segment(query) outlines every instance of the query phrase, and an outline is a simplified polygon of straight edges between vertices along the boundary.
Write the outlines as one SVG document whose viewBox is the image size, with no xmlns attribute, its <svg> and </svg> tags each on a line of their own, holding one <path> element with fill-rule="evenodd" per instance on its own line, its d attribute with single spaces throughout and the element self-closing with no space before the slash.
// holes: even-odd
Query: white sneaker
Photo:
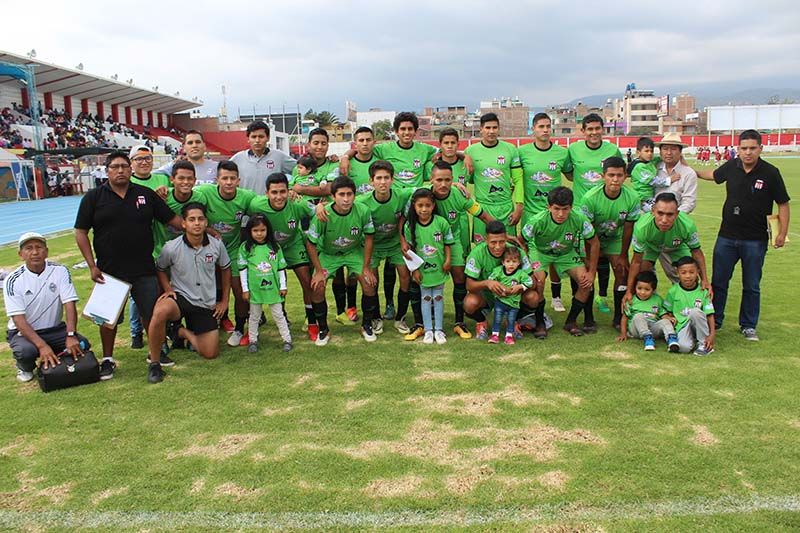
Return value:
<svg viewBox="0 0 800 533">
<path fill-rule="evenodd" d="M 383 333 L 384 330 L 383 321 L 382 319 L 374 319 L 372 322 L 372 328 L 375 335 L 379 335 Z"/>
<path fill-rule="evenodd" d="M 316 346 L 320 346 L 321 347 L 327 345 L 329 341 L 331 336 L 329 331 L 324 332 L 320 331 L 318 335 L 316 340 L 314 342 Z"/>
<path fill-rule="evenodd" d="M 16 377 L 17 381 L 24 383 L 29 382 L 34 379 L 34 373 L 25 371 L 17 368 L 17 373 Z"/>
<path fill-rule="evenodd" d="M 423 342 L 423 343 L 428 344 L 433 344 L 434 342 L 434 333 L 431 331 L 426 331 L 424 335 Z"/>
<path fill-rule="evenodd" d="M 410 333 L 411 331 L 408 325 L 406 324 L 405 319 L 400 319 L 402 320 L 397 320 L 394 322 L 394 326 L 397 331 L 404 335 Z"/>
<path fill-rule="evenodd" d="M 370 332 L 363 328 L 360 330 L 365 341 L 370 342 L 374 342 L 378 339 L 374 331 Z"/>
<path fill-rule="evenodd" d="M 564 312 L 567 310 L 566 309 L 560 297 L 554 297 L 551 302 L 553 310 L 557 312 Z"/>
<path fill-rule="evenodd" d="M 227 341 L 227 344 L 232 347 L 238 347 L 244 335 L 243 333 L 238 331 L 232 332 Z"/>
<path fill-rule="evenodd" d="M 445 344 L 447 341 L 446 336 L 443 331 L 439 330 L 434 333 L 434 338 L 436 343 L 442 345 L 440 344 Z"/>
</svg>

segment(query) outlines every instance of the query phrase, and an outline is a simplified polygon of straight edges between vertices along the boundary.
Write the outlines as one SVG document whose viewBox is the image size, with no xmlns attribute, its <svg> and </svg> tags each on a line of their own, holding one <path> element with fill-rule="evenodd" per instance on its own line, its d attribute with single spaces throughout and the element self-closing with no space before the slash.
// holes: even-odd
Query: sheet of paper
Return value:
<svg viewBox="0 0 800 533">
<path fill-rule="evenodd" d="M 411 250 L 410 249 L 407 253 L 410 259 L 404 257 L 405 264 L 411 272 L 415 271 L 423 265 L 424 260 Z"/>
<path fill-rule="evenodd" d="M 91 320 L 97 324 L 111 328 L 115 325 L 128 298 L 131 286 L 126 282 L 104 273 L 105 284 L 96 283 L 88 300 L 83 310 L 83 316 Z"/>
</svg>

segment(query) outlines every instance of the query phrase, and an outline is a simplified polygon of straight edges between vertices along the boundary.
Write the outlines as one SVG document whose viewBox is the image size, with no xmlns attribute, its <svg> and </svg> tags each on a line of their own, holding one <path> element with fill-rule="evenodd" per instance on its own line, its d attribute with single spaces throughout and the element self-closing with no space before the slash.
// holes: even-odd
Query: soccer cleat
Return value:
<svg viewBox="0 0 800 533">
<path fill-rule="evenodd" d="M 99 380 L 108 380 L 114 378 L 114 372 L 116 367 L 116 363 L 112 360 L 105 359 L 100 363 L 99 374 Z"/>
<path fill-rule="evenodd" d="M 423 341 L 424 344 L 433 344 L 434 342 L 434 333 L 431 331 L 425 331 Z"/>
<path fill-rule="evenodd" d="M 343 325 L 348 326 L 352 326 L 356 325 L 355 319 L 351 319 L 346 311 L 337 315 L 336 316 L 336 321 Z"/>
<path fill-rule="evenodd" d="M 318 335 L 315 341 L 315 345 L 320 347 L 327 345 L 330 339 L 330 332 L 327 330 L 321 330 Z"/>
<path fill-rule="evenodd" d="M 572 322 L 573 323 L 566 323 L 562 328 L 573 336 L 578 337 L 583 335 L 584 333 L 582 329 L 578 327 L 576 323 Z"/>
<path fill-rule="evenodd" d="M 138 334 L 131 337 L 131 343 L 130 347 L 133 349 L 141 349 L 144 347 L 143 336 L 142 334 Z"/>
<path fill-rule="evenodd" d="M 232 347 L 240 346 L 241 341 L 245 338 L 244 334 L 239 331 L 233 331 L 227 340 L 227 344 Z"/>
<path fill-rule="evenodd" d="M 509 345 L 515 345 L 516 343 L 512 335 L 506 335 L 504 339 L 504 344 Z"/>
<path fill-rule="evenodd" d="M 436 343 L 436 344 L 443 345 L 441 344 L 446 344 L 447 341 L 446 336 L 443 331 L 439 330 L 438 330 L 434 332 L 434 339 Z"/>
<path fill-rule="evenodd" d="M 243 334 L 242 338 L 239 343 L 239 346 L 248 346 L 249 344 L 249 340 L 248 336 L 244 335 Z"/>
<path fill-rule="evenodd" d="M 284 342 L 282 346 L 283 353 L 284 352 L 288 352 L 292 350 L 293 346 L 291 342 Z"/>
<path fill-rule="evenodd" d="M 387 304 L 383 317 L 384 319 L 388 320 L 392 320 L 395 318 L 396 310 L 393 304 Z"/>
<path fill-rule="evenodd" d="M 490 337 L 488 339 L 488 343 L 491 344 L 498 344 L 499 342 L 499 335 L 495 333 L 492 333 Z"/>
<path fill-rule="evenodd" d="M 599 312 L 604 313 L 609 313 L 610 309 L 607 303 L 606 298 L 599 295 L 595 297 L 595 303 L 597 307 Z"/>
<path fill-rule="evenodd" d="M 383 321 L 383 320 L 379 318 L 377 319 L 372 320 L 372 326 L 373 332 L 377 335 L 378 335 L 382 334 L 384 330 Z"/>
<path fill-rule="evenodd" d="M 653 351 L 656 349 L 655 346 L 655 341 L 652 335 L 645 335 L 643 341 L 644 339 L 644 350 L 647 351 Z"/>
<path fill-rule="evenodd" d="M 672 333 L 667 336 L 668 349 L 670 353 L 679 353 L 680 347 L 676 333 Z"/>
<path fill-rule="evenodd" d="M 551 300 L 551 305 L 554 311 L 559 312 L 566 312 L 566 309 L 560 297 L 553 297 Z"/>
<path fill-rule="evenodd" d="M 354 322 L 357 321 L 359 317 L 358 312 L 356 307 L 351 307 L 346 309 L 346 313 L 349 319 Z"/>
<path fill-rule="evenodd" d="M 25 371 L 21 369 L 17 369 L 17 373 L 16 377 L 17 381 L 24 383 L 29 382 L 34 379 L 34 373 L 32 372 Z"/>
<path fill-rule="evenodd" d="M 467 328 L 465 324 L 461 323 L 455 325 L 453 331 L 462 339 L 468 339 L 472 338 L 472 335 Z"/>
<path fill-rule="evenodd" d="M 394 322 L 394 326 L 396 330 L 402 334 L 407 334 L 411 331 L 409 327 L 406 323 L 404 317 L 403 319 L 395 320 Z"/>
<path fill-rule="evenodd" d="M 373 342 L 377 340 L 377 336 L 375 334 L 370 324 L 363 326 L 361 331 L 363 337 L 365 341 L 369 342 Z"/>
<path fill-rule="evenodd" d="M 154 384 L 162 382 L 166 374 L 158 363 L 151 363 L 149 366 L 147 379 L 149 383 Z"/>
<path fill-rule="evenodd" d="M 220 322 L 220 326 L 224 331 L 228 333 L 232 333 L 235 329 L 234 325 L 228 317 L 224 317 Z"/>
<path fill-rule="evenodd" d="M 583 327 L 582 329 L 584 333 L 588 334 L 592 334 L 597 333 L 597 326 L 595 322 L 585 322 Z"/>
<path fill-rule="evenodd" d="M 248 353 L 252 354 L 257 353 L 258 349 L 259 349 L 257 341 L 252 341 L 254 342 L 249 342 L 248 347 Z"/>
<path fill-rule="evenodd" d="M 424 328 L 417 326 L 412 330 L 408 331 L 410 332 L 404 336 L 404 340 L 409 341 L 414 341 L 418 338 L 424 335 Z"/>
<path fill-rule="evenodd" d="M 308 336 L 310 341 L 316 341 L 319 333 L 319 326 L 316 324 L 309 324 L 307 327 Z"/>
<path fill-rule="evenodd" d="M 711 354 L 715 351 L 714 350 L 713 348 L 709 349 L 706 349 L 704 345 L 700 344 L 694 351 L 694 355 L 699 356 L 706 356 Z"/>
<path fill-rule="evenodd" d="M 489 333 L 487 327 L 487 322 L 476 322 L 476 329 L 475 338 L 478 340 L 485 341 L 489 338 Z"/>
<path fill-rule="evenodd" d="M 755 328 L 743 328 L 742 327 L 741 332 L 744 336 L 746 341 L 759 341 L 759 337 L 757 335 Z"/>
</svg>

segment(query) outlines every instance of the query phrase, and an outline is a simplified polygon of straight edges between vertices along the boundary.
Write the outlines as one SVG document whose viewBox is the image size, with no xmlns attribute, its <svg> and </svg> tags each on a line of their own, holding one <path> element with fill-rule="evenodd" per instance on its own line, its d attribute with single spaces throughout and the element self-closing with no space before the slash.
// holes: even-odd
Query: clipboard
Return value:
<svg viewBox="0 0 800 533">
<path fill-rule="evenodd" d="M 111 329 L 115 327 L 130 294 L 131 284 L 103 272 L 104 283 L 95 283 L 93 290 L 83 310 L 83 316 L 98 325 Z"/>
<path fill-rule="evenodd" d="M 410 272 L 416 271 L 418 269 L 424 264 L 424 260 L 419 256 L 412 250 L 408 250 L 407 254 L 410 258 L 403 257 L 404 261 Z"/>
</svg>

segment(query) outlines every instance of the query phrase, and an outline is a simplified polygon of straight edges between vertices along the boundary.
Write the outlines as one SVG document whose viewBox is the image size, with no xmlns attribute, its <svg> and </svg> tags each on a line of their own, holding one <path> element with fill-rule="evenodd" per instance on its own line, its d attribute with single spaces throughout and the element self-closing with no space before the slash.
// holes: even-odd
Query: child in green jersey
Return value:
<svg viewBox="0 0 800 533">
<path fill-rule="evenodd" d="M 667 317 L 676 327 L 680 353 L 688 353 L 694 350 L 694 354 L 700 356 L 708 355 L 714 352 L 715 332 L 714 308 L 708 290 L 703 289 L 699 280 L 700 266 L 696 259 L 690 256 L 684 256 L 673 263 L 677 270 L 679 281 L 670 288 L 663 303 Z"/>
<path fill-rule="evenodd" d="M 261 305 L 268 305 L 283 342 L 283 352 L 292 350 L 292 339 L 288 323 L 283 311 L 283 304 L 287 292 L 286 263 L 281 249 L 276 242 L 274 233 L 268 220 L 263 214 L 257 214 L 250 218 L 245 227 L 245 241 L 241 244 L 238 261 L 244 300 L 249 303 L 248 343 L 248 351 L 255 354 L 258 350 L 258 328 L 263 310 Z"/>
<path fill-rule="evenodd" d="M 641 338 L 644 342 L 644 350 L 649 351 L 655 350 L 655 336 L 663 335 L 668 344 L 669 352 L 678 352 L 679 345 L 672 322 L 667 318 L 661 318 L 664 314 L 662 298 L 655 292 L 657 287 L 657 278 L 654 271 L 641 271 L 636 277 L 635 295 L 630 303 L 626 306 L 624 314 L 621 319 L 619 341 L 624 341 L 628 338 Z"/>
<path fill-rule="evenodd" d="M 631 178 L 631 182 L 635 191 L 639 197 L 641 202 L 641 208 L 643 212 L 651 212 L 656 189 L 667 187 L 671 184 L 658 177 L 658 169 L 657 167 L 661 160 L 659 157 L 654 157 L 654 142 L 648 137 L 642 137 L 637 140 L 636 157 L 630 164 L 627 169 L 627 173 Z"/>
<path fill-rule="evenodd" d="M 451 247 L 455 242 L 448 222 L 444 218 L 434 214 L 436 205 L 434 195 L 430 189 L 422 188 L 415 191 L 411 199 L 411 207 L 404 230 L 405 238 L 411 249 L 425 261 L 413 274 L 414 279 L 421 287 L 422 312 L 424 332 L 423 342 L 427 344 L 442 344 L 446 343 L 446 337 L 443 330 L 444 286 L 451 263 Z"/>
<path fill-rule="evenodd" d="M 493 329 L 488 342 L 492 344 L 499 344 L 499 334 L 501 325 L 504 318 L 506 319 L 506 330 L 504 343 L 508 345 L 515 345 L 514 337 L 515 325 L 521 299 L 521 294 L 527 289 L 533 287 L 533 281 L 529 273 L 521 270 L 521 254 L 518 248 L 506 248 L 503 254 L 502 263 L 493 270 L 488 279 L 496 281 L 503 285 L 507 290 L 504 296 L 499 296 L 495 299 Z"/>
</svg>

